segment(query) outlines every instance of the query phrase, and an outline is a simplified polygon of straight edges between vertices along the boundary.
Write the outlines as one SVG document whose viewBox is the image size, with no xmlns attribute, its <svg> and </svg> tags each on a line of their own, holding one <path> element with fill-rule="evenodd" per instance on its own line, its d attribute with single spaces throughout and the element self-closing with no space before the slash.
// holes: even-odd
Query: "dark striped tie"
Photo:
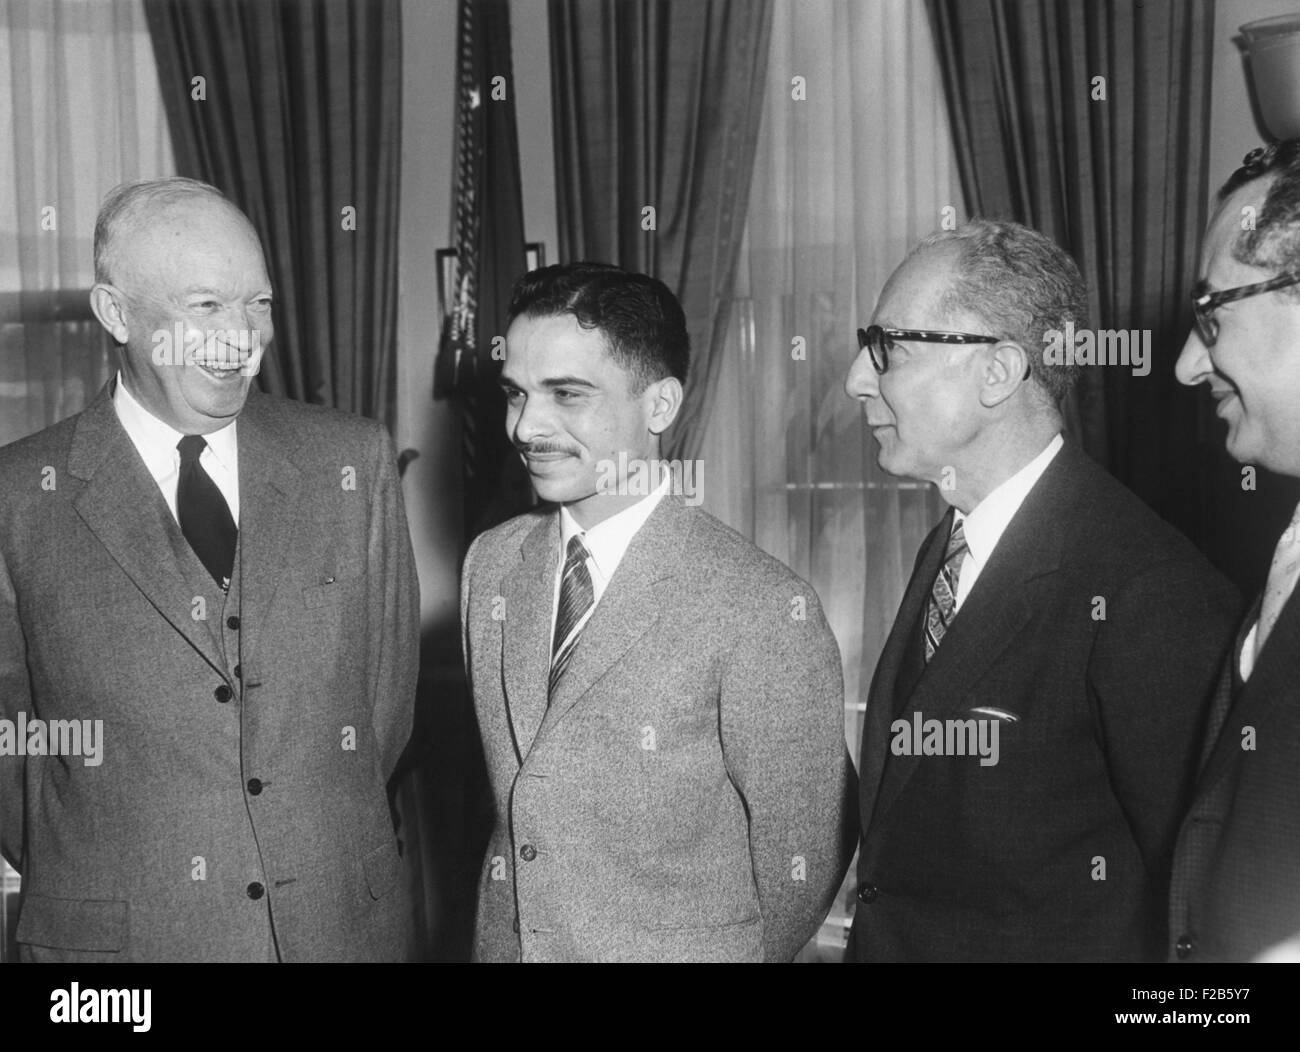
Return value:
<svg viewBox="0 0 1300 1052">
<path fill-rule="evenodd" d="M 582 620 L 595 601 L 593 583 L 586 565 L 588 554 L 579 535 L 574 535 L 569 541 L 560 589 L 560 594 L 553 640 L 552 657 L 548 687 L 548 697 L 553 693 L 570 660 L 578 641 Z"/>
<path fill-rule="evenodd" d="M 936 577 L 927 602 L 925 622 L 925 661 L 929 662 L 940 644 L 954 616 L 960 569 L 968 550 L 964 535 L 962 523 L 957 523 L 950 534 L 944 560 Z"/>
</svg>

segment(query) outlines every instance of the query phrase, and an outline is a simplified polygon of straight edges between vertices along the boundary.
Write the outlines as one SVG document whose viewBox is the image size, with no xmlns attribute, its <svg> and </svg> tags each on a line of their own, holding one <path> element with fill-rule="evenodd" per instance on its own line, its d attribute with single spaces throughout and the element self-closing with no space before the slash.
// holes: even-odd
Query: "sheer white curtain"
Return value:
<svg viewBox="0 0 1300 1052">
<path fill-rule="evenodd" d="M 151 45 L 140 0 L 0 0 L 0 181 L 0 446 L 36 431 L 82 409 L 104 383 L 113 369 L 111 342 L 90 313 L 87 294 L 93 282 L 93 226 L 100 200 L 111 187 L 124 180 L 175 174 Z M 0 960 L 9 947 L 19 879 L 0 862 Z"/>
<path fill-rule="evenodd" d="M 92 251 L 94 218 L 104 193 L 120 181 L 173 174 L 175 170 L 152 49 L 140 0 L 0 0 L 0 92 L 6 100 L 0 107 L 0 445 L 40 429 L 81 409 L 107 379 L 111 368 L 111 345 L 90 313 L 87 296 L 93 281 Z"/>
<path fill-rule="evenodd" d="M 810 581 L 818 592 L 842 651 L 846 686 L 846 739 L 856 762 L 866 692 L 921 541 L 941 513 L 942 503 L 931 486 L 891 478 L 879 470 L 861 409 L 843 393 L 844 376 L 857 351 L 855 328 L 866 325 L 884 281 L 916 240 L 945 223 L 963 219 L 959 180 L 930 26 L 921 0 L 776 0 L 768 78 L 747 230 L 722 377 L 704 441 L 704 506 Z M 851 910 L 850 881 L 817 941 L 804 952 L 810 958 L 838 956 Z"/>
</svg>

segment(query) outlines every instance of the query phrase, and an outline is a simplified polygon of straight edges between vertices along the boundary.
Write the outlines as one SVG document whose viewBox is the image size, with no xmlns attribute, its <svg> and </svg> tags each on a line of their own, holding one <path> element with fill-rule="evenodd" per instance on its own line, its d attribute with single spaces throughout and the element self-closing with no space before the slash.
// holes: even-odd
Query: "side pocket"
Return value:
<svg viewBox="0 0 1300 1052">
<path fill-rule="evenodd" d="M 128 934 L 128 903 L 124 901 L 60 899 L 36 894 L 28 894 L 23 899 L 16 932 L 16 942 L 58 949 L 110 952 L 119 952 L 126 943 Z"/>
</svg>

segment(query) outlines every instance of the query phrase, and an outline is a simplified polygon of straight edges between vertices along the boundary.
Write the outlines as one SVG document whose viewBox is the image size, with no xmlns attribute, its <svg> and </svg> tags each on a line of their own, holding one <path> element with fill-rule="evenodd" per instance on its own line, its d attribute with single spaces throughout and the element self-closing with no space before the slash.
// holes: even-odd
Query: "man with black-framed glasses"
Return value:
<svg viewBox="0 0 1300 1052">
<path fill-rule="evenodd" d="M 1294 598 L 1300 570 L 1300 507 L 1278 541 L 1263 592 L 1242 623 L 1216 692 L 1194 801 L 1178 841 L 1171 898 L 1171 957 L 1180 960 L 1300 959 L 1300 603 Z M 1177 363 L 1177 377 L 1186 385 L 1206 384 L 1227 427 L 1226 449 L 1236 461 L 1300 478 L 1300 139 L 1254 150 L 1219 192 L 1202 248 L 1200 280 L 1193 292 L 1194 325 Z"/>
<path fill-rule="evenodd" d="M 1190 798 L 1200 731 L 1215 673 L 1232 631 L 1236 593 L 1190 544 L 1062 435 L 1061 405 L 1080 369 L 1045 352 L 1055 337 L 1086 325 L 1086 290 L 1074 261 L 1049 239 L 1018 224 L 975 220 L 959 231 L 929 237 L 898 267 L 881 293 L 870 326 L 858 330 L 859 353 L 848 374 L 845 391 L 861 403 L 885 472 L 934 482 L 951 509 L 924 542 L 870 687 L 860 760 L 860 843 L 858 898 L 848 960 L 1143 960 L 1163 957 L 1169 865 L 1179 822 Z"/>
</svg>

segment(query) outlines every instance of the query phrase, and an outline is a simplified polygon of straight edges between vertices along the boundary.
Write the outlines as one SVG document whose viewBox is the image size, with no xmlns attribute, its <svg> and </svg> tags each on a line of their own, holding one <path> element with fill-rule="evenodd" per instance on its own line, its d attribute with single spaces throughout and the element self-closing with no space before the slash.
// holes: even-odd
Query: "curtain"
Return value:
<svg viewBox="0 0 1300 1052">
<path fill-rule="evenodd" d="M 846 743 L 857 758 L 866 691 L 912 568 L 916 550 L 945 507 L 933 487 L 881 473 L 862 409 L 843 392 L 844 377 L 858 350 L 854 329 L 866 325 L 884 281 L 918 239 L 945 223 L 961 221 L 960 189 L 939 72 L 924 8 L 907 0 L 863 4 L 848 0 L 775 0 L 767 72 L 758 89 L 763 113 L 742 249 L 715 398 L 702 446 L 704 506 L 810 581 L 820 597 L 842 652 L 846 688 Z M 851 881 L 805 957 L 839 959 L 851 910 Z"/>
<path fill-rule="evenodd" d="M 1204 543 L 1212 504 L 1198 431 L 1204 435 L 1205 402 L 1178 385 L 1172 368 L 1189 328 L 1188 296 L 1196 275 L 1209 137 L 1214 0 L 1149 0 L 1142 4 L 1048 0 L 927 0 L 940 53 L 967 203 L 972 214 L 1016 220 L 1049 234 L 1074 255 L 1090 288 L 1094 328 L 1151 331 L 1150 375 L 1135 376 L 1131 368 L 1113 366 L 1085 368 L 1078 405 L 1084 447 L 1164 516 Z"/>
<path fill-rule="evenodd" d="M 0 0 L 0 80 L 7 102 L 0 110 L 0 445 L 46 427 L 82 409 L 106 381 L 114 368 L 112 342 L 89 311 L 89 290 L 93 283 L 93 227 L 101 198 L 118 182 L 174 174 L 172 151 L 154 70 L 154 58 L 139 2 L 104 4 L 73 0 Z"/>
<path fill-rule="evenodd" d="M 93 283 L 93 227 L 101 198 L 118 182 L 174 174 L 172 151 L 157 84 L 152 51 L 139 0 L 108 5 L 79 0 L 0 0 L 0 80 L 7 102 L 0 110 L 0 446 L 35 432 L 83 409 L 108 379 L 116 365 L 111 340 L 89 311 L 89 291 Z M 0 861 L 0 961 L 17 959 L 13 931 L 21 879 Z"/>
<path fill-rule="evenodd" d="M 691 377 L 682 411 L 665 439 L 669 457 L 696 458 L 717 383 L 734 271 L 745 221 L 770 29 L 771 0 L 550 0 L 558 223 L 561 259 L 610 262 L 657 277 L 673 289 L 682 304 L 692 342 Z"/>
<path fill-rule="evenodd" d="M 261 235 L 276 296 L 276 343 L 262 367 L 261 384 L 273 393 L 373 416 L 391 426 L 394 421 L 401 81 L 400 0 L 144 0 L 180 173 L 218 185 L 248 214 Z"/>
</svg>

